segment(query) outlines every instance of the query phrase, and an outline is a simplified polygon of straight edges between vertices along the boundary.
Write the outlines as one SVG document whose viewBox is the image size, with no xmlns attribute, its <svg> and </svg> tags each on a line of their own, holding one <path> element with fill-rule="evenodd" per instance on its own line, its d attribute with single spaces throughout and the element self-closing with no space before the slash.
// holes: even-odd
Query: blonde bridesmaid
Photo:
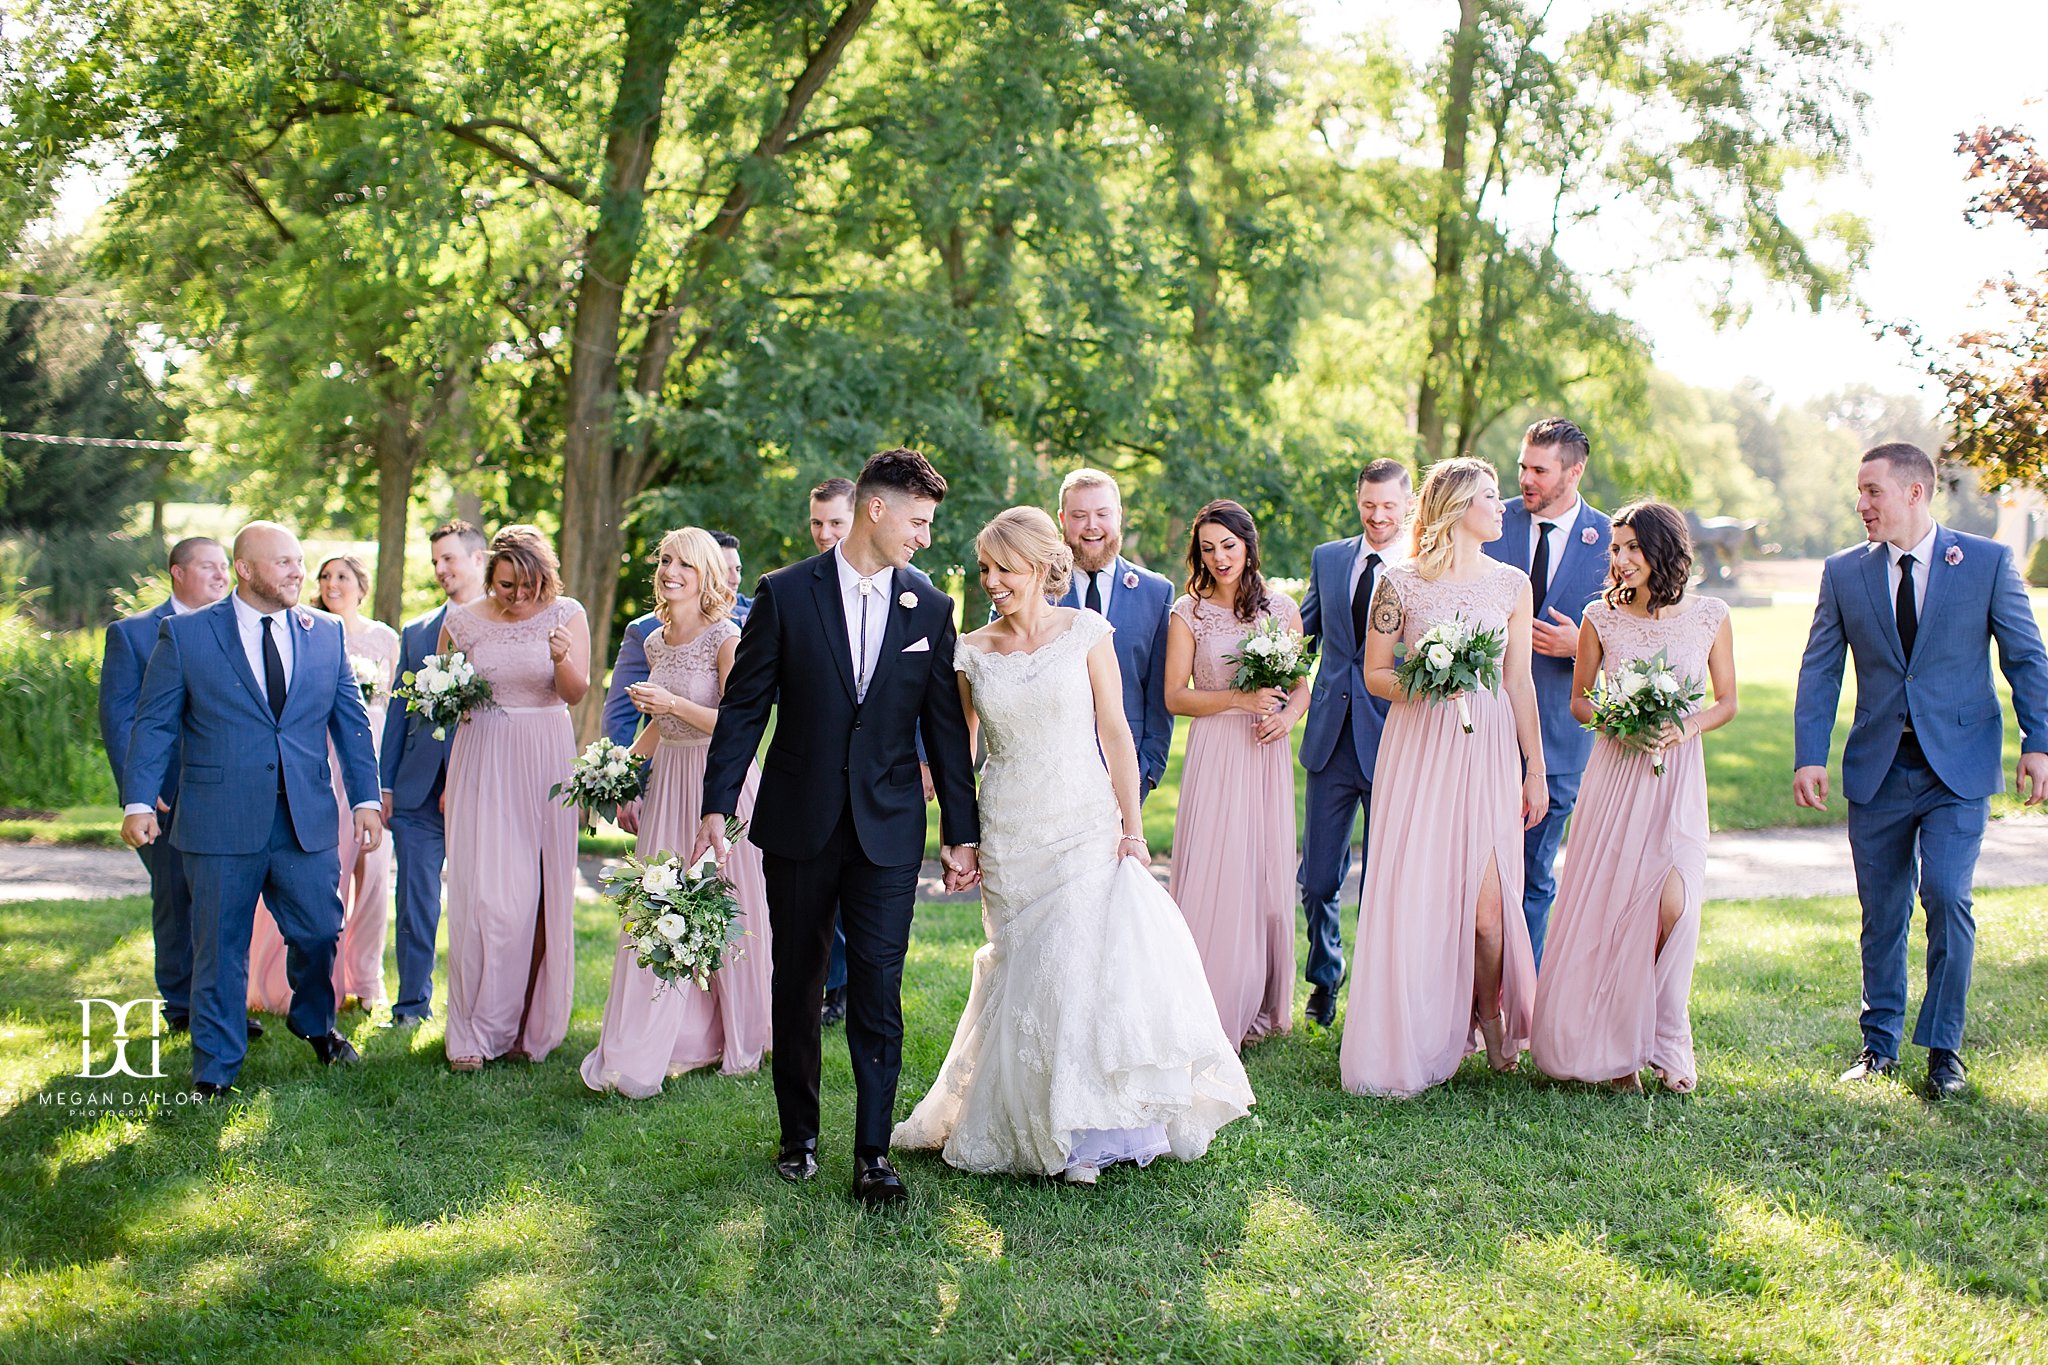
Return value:
<svg viewBox="0 0 2048 1365">
<path fill-rule="evenodd" d="M 1688 1001 L 1699 932 L 1709 820 L 1701 736 L 1731 721 L 1739 709 L 1728 606 L 1714 597 L 1686 594 L 1693 550 L 1684 516 L 1666 504 L 1646 500 L 1614 514 L 1610 581 L 1603 600 L 1587 607 L 1574 677 L 1574 714 L 1583 724 L 1593 719 L 1586 693 L 1603 670 L 1661 655 L 1675 676 L 1711 682 L 1714 701 L 1654 736 L 1627 743 L 1605 734 L 1597 738 L 1570 832 L 1570 846 L 1536 995 L 1531 1057 L 1543 1072 L 1557 1078 L 1606 1083 L 1617 1090 L 1638 1092 L 1644 1066 L 1674 1092 L 1690 1092 L 1697 1082 Z M 1653 771 L 1660 753 L 1667 771 Z"/>
<path fill-rule="evenodd" d="M 1176 817 L 1170 890 L 1196 942 L 1225 1033 L 1237 1047 L 1290 1029 L 1294 973 L 1296 828 L 1290 731 L 1307 710 L 1309 690 L 1306 678 L 1289 690 L 1235 691 L 1229 686 L 1237 665 L 1229 660 L 1258 621 L 1273 616 L 1298 633 L 1300 614 L 1291 599 L 1267 588 L 1261 575 L 1257 527 L 1243 506 L 1217 499 L 1198 512 L 1190 533 L 1188 590 L 1171 608 L 1166 656 L 1166 704 L 1171 713 L 1191 719 Z"/>
<path fill-rule="evenodd" d="M 1531 666 L 1531 588 L 1524 572 L 1484 556 L 1482 545 L 1501 536 L 1504 509 L 1495 472 L 1485 461 L 1454 457 L 1432 466 L 1418 496 L 1412 561 L 1387 569 L 1374 593 L 1362 668 L 1367 689 L 1390 702 L 1376 769 L 1357 947 L 1340 1054 L 1342 1084 L 1353 1092 L 1395 1097 L 1413 1096 L 1447 1080 L 1482 1042 L 1493 1070 L 1513 1070 L 1528 1039 L 1536 972 L 1522 901 L 1523 835 L 1549 807 Z M 1472 731 L 1464 732 L 1457 707 L 1409 697 L 1396 678 L 1397 643 L 1411 649 L 1430 628 L 1454 618 L 1506 635 L 1501 688 L 1466 696 Z"/>
<path fill-rule="evenodd" d="M 345 1007 L 350 1000 L 368 1011 L 388 1004 L 382 966 L 389 920 L 393 848 L 389 840 L 364 853 L 354 835 L 352 812 L 341 785 L 341 766 L 329 741 L 329 763 L 341 827 L 341 867 L 339 891 L 346 917 L 334 964 L 335 999 Z M 354 555 L 326 559 L 317 570 L 317 606 L 343 621 L 347 653 L 359 679 L 368 680 L 365 692 L 373 742 L 381 742 L 386 710 L 399 653 L 399 636 L 390 627 L 361 613 L 372 582 L 366 565 Z M 274 921 L 259 899 L 252 933 L 249 980 L 249 1008 L 287 1013 L 292 995 L 285 971 L 286 945 Z"/>
<path fill-rule="evenodd" d="M 699 823 L 706 752 L 725 680 L 734 661 L 740 629 L 729 617 L 735 603 L 720 547 L 708 531 L 693 527 L 668 532 L 657 549 L 654 585 L 660 626 L 644 638 L 650 677 L 626 689 L 635 708 L 650 719 L 632 748 L 654 762 L 647 789 L 639 804 L 636 850 L 644 859 L 670 853 L 687 856 Z M 622 933 L 598 1045 L 582 1062 L 581 1075 L 589 1088 L 642 1099 L 660 1093 L 666 1077 L 717 1064 L 728 1076 L 755 1072 L 770 1041 L 770 935 L 760 852 L 748 841 L 735 842 L 725 870 L 736 889 L 742 935 L 704 991 L 687 984 L 662 987 L 652 973 L 637 965 L 634 943 Z M 739 819 L 752 820 L 759 771 L 750 767 L 739 801 Z"/>
<path fill-rule="evenodd" d="M 565 1038 L 573 989 L 573 915 L 578 817 L 548 793 L 569 775 L 577 752 L 569 709 L 589 688 L 589 632 L 581 604 L 561 596 L 558 563 L 550 545 L 535 527 L 504 527 L 492 541 L 483 599 L 447 609 L 439 650 L 461 650 L 492 685 L 495 705 L 465 718 L 453 736 L 445 794 L 449 1000 L 445 1047 L 452 1071 L 474 1071 L 498 1057 L 539 1062 Z"/>
</svg>

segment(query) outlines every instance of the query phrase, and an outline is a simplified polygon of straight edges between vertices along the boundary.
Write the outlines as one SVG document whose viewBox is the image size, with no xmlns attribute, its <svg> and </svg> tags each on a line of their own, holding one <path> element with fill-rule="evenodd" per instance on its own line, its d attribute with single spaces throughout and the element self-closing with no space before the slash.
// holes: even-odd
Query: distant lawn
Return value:
<svg viewBox="0 0 2048 1365">
<path fill-rule="evenodd" d="M 692 1076 L 643 1103 L 586 1094 L 574 1068 L 596 1036 L 613 936 L 596 906 L 579 913 L 578 1008 L 568 1044 L 545 1063 L 452 1077 L 442 1065 L 439 1028 L 394 1036 L 346 1015 L 366 1064 L 326 1075 L 280 1027 L 255 1046 L 241 1104 L 143 1119 L 73 1117 L 79 996 L 128 998 L 148 989 L 146 909 L 141 900 L 0 905 L 0 1360 L 14 1361 L 913 1360 L 1323 1361 L 1361 1358 L 1826 1361 L 2048 1359 L 2042 1157 L 2048 1137 L 2048 893 L 2038 887 L 1983 897 L 1970 1043 L 1977 1098 L 1935 1109 L 1900 1086 L 1837 1087 L 1855 1040 L 1854 908 L 1842 900 L 1710 904 L 1694 1002 L 1703 1079 L 1697 1097 L 1626 1099 L 1468 1064 L 1452 1084 L 1409 1104 L 1352 1098 L 1337 1088 L 1336 1035 L 1301 1026 L 1248 1056 L 1260 1107 L 1195 1164 L 1112 1171 L 1095 1191 L 957 1174 L 929 1156 L 903 1160 L 913 1200 L 899 1215 L 865 1216 L 847 1198 L 852 1093 L 843 1046 L 827 1046 L 823 1177 L 801 1190 L 778 1183 L 765 1163 L 776 1127 L 767 1079 Z M 971 905 L 922 908 L 907 977 L 905 1112 L 934 1074 L 962 1003 L 980 927 Z M 189 1074 L 182 1042 L 164 1055 L 174 1082 Z"/>
</svg>

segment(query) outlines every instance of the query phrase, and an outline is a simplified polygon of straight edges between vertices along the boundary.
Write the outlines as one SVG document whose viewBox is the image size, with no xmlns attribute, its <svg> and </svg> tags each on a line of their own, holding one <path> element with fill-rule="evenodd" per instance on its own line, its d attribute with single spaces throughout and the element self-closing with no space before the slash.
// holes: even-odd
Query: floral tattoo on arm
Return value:
<svg viewBox="0 0 2048 1365">
<path fill-rule="evenodd" d="M 1395 637 L 1400 636 L 1404 622 L 1404 616 L 1399 596 L 1391 581 L 1383 577 L 1377 585 L 1370 606 L 1370 629 Z"/>
</svg>

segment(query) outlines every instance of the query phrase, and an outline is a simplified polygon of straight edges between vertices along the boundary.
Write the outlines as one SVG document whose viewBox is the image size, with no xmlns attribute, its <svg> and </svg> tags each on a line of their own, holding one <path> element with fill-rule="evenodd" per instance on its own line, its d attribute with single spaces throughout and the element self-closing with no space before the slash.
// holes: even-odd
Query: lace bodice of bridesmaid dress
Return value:
<svg viewBox="0 0 2048 1365">
<path fill-rule="evenodd" d="M 728 619 L 720 619 L 681 645 L 668 645 L 663 628 L 649 632 L 644 642 L 649 668 L 649 681 L 688 701 L 715 709 L 721 699 L 717 662 L 722 643 L 739 635 L 741 628 Z M 663 714 L 653 719 L 665 742 L 705 746 L 711 737 L 679 716 Z"/>
<path fill-rule="evenodd" d="M 1708 683 L 1708 656 L 1729 607 L 1718 598 L 1692 594 L 1654 618 L 1642 618 L 1598 600 L 1586 608 L 1585 618 L 1593 625 L 1601 641 L 1602 669 L 1606 671 L 1637 660 L 1648 659 L 1663 651 L 1669 668 L 1681 678 L 1694 680 L 1705 689 Z"/>
<path fill-rule="evenodd" d="M 1506 629 L 1514 609 L 1519 589 L 1529 583 L 1527 575 L 1507 564 L 1486 559 L 1487 573 L 1467 582 L 1425 578 L 1411 562 L 1388 568 L 1384 580 L 1399 597 L 1403 618 L 1401 641 L 1411 649 L 1433 626 L 1458 616 L 1477 629 Z"/>
<path fill-rule="evenodd" d="M 1216 601 L 1198 599 L 1183 593 L 1171 609 L 1190 628 L 1195 640 L 1193 677 L 1195 688 L 1211 691 L 1229 689 L 1238 666 L 1225 657 L 1235 655 L 1257 621 L 1246 622 L 1238 618 L 1231 606 Z M 1260 617 L 1277 616 L 1286 619 L 1294 603 L 1284 594 L 1269 589 L 1261 606 Z"/>
<path fill-rule="evenodd" d="M 583 607 L 573 599 L 558 598 L 527 620 L 511 622 L 490 620 L 470 606 L 451 607 L 445 619 L 445 629 L 452 642 L 492 684 L 492 702 L 500 708 L 535 708 L 559 704 L 563 701 L 555 687 L 553 666 L 546 639 L 553 628 L 583 614 Z"/>
</svg>

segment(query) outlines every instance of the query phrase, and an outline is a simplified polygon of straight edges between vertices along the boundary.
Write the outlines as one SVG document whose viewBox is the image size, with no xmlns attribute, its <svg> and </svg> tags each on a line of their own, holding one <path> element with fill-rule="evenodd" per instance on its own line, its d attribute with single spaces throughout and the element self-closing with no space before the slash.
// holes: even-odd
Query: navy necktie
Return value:
<svg viewBox="0 0 2048 1365">
<path fill-rule="evenodd" d="M 1354 640 L 1362 647 L 1368 631 L 1370 615 L 1370 604 L 1381 559 L 1380 554 L 1372 553 L 1366 557 L 1364 569 L 1360 574 L 1351 602 L 1351 617 L 1354 630 Z"/>
<path fill-rule="evenodd" d="M 1899 561 L 1900 579 L 1895 600 L 1896 623 L 1905 658 L 1910 662 L 1917 634 L 1917 607 L 1915 601 L 1913 570 L 1915 556 L 1906 553 Z"/>
<path fill-rule="evenodd" d="M 1532 606 L 1535 613 L 1539 615 L 1549 588 L 1550 545 L 1548 535 L 1554 528 L 1552 523 L 1538 522 L 1539 540 L 1530 571 L 1533 593 Z"/>
<path fill-rule="evenodd" d="M 1098 614 L 1105 614 L 1098 578 L 1095 573 L 1086 573 L 1087 585 L 1083 604 L 1085 608 Z"/>
<path fill-rule="evenodd" d="M 281 654 L 272 630 L 273 620 L 266 615 L 261 620 L 263 630 L 262 649 L 265 688 L 269 706 L 275 719 L 281 719 L 286 700 L 286 686 Z"/>
</svg>

